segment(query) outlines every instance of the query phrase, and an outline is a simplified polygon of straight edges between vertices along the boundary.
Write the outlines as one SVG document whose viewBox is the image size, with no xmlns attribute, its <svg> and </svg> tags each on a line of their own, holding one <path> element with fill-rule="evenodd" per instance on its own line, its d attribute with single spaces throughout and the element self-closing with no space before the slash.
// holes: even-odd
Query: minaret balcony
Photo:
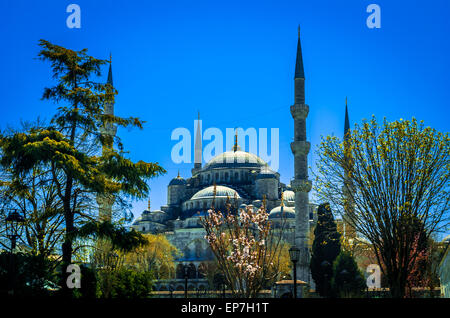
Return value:
<svg viewBox="0 0 450 318">
<path fill-rule="evenodd" d="M 307 115 L 308 117 L 309 110 L 309 106 L 306 104 L 295 104 L 290 107 L 291 114 L 294 119 L 294 120 L 301 119 L 306 119 Z"/>
<path fill-rule="evenodd" d="M 307 156 L 309 152 L 310 148 L 310 142 L 306 141 L 295 141 L 291 143 L 291 149 L 295 157 L 296 156 Z"/>
<path fill-rule="evenodd" d="M 294 192 L 301 192 L 305 193 L 310 192 L 312 187 L 312 183 L 311 181 L 306 179 L 307 180 L 298 179 L 294 179 L 292 180 L 291 181 L 291 187 Z"/>
</svg>

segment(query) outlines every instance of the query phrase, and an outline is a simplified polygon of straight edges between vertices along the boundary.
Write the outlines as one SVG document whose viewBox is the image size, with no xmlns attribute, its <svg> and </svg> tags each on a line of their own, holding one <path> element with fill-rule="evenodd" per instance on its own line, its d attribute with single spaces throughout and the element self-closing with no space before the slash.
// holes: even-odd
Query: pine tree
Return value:
<svg viewBox="0 0 450 318">
<path fill-rule="evenodd" d="M 129 198 L 145 198 L 148 192 L 147 179 L 166 172 L 157 164 L 140 161 L 135 163 L 123 156 L 123 146 L 119 138 L 101 134 L 101 128 L 108 124 L 125 127 L 137 127 L 142 129 L 142 122 L 137 118 L 125 118 L 104 114 L 104 107 L 113 102 L 117 91 L 109 84 L 103 84 L 93 81 L 92 76 L 100 76 L 100 67 L 108 62 L 87 55 L 87 48 L 76 52 L 41 39 L 40 44 L 42 49 L 38 55 L 41 60 L 50 62 L 56 86 L 44 89 L 43 99 L 55 102 L 59 106 L 48 127 L 28 133 L 17 133 L 11 136 L 0 136 L 0 147 L 2 151 L 1 166 L 10 169 L 16 179 L 31 172 L 34 167 L 45 165 L 50 168 L 59 198 L 62 202 L 65 227 L 65 234 L 62 246 L 62 273 L 61 286 L 65 295 L 71 294 L 65 282 L 70 273 L 66 273 L 67 266 L 72 263 L 73 243 L 78 231 L 76 218 L 88 214 L 87 210 L 81 212 L 79 202 L 85 199 L 95 199 L 96 195 L 101 194 Z M 91 149 L 108 149 L 101 154 L 97 154 Z M 112 145 L 117 145 L 117 152 Z"/>
<path fill-rule="evenodd" d="M 335 261 L 333 265 L 333 275 L 331 283 L 332 287 L 333 295 L 340 297 L 346 298 L 362 296 L 361 295 L 363 291 L 366 286 L 363 274 L 360 271 L 353 256 L 347 251 L 342 251 L 338 256 Z"/>
<path fill-rule="evenodd" d="M 340 234 L 337 230 L 337 226 L 328 203 L 323 203 L 318 208 L 318 220 L 314 232 L 314 239 L 312 249 L 311 264 L 310 262 L 311 273 L 316 285 L 316 290 L 321 296 L 328 297 L 331 287 L 330 283 L 332 276 L 332 264 L 340 252 L 341 247 L 340 242 Z"/>
</svg>

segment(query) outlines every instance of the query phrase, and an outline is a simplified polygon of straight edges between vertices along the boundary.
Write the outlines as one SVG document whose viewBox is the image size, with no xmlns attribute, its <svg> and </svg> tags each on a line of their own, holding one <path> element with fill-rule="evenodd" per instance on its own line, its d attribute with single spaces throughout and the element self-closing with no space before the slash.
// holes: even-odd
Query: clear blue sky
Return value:
<svg viewBox="0 0 450 318">
<path fill-rule="evenodd" d="M 179 172 L 187 178 L 193 165 L 172 163 L 170 155 L 174 142 L 170 140 L 172 130 L 178 127 L 192 128 L 199 109 L 203 122 L 203 128 L 216 127 L 221 129 L 237 127 L 280 128 L 280 172 L 282 181 L 288 183 L 293 174 L 293 159 L 289 146 L 293 133 L 293 121 L 288 108 L 293 102 L 293 81 L 297 34 L 297 24 L 301 24 L 306 81 L 306 99 L 311 108 L 307 124 L 308 137 L 314 150 L 322 135 L 333 134 L 342 136 L 344 122 L 344 100 L 348 95 L 351 124 L 375 114 L 380 119 L 385 116 L 392 120 L 415 117 L 442 131 L 449 131 L 449 73 L 450 1 L 360 1 L 281 1 L 193 1 L 34 1 L 2 0 L 0 4 L 0 22 L 2 33 L 0 59 L 1 129 L 8 125 L 17 126 L 20 120 L 49 119 L 55 113 L 55 105 L 40 101 L 43 87 L 51 85 L 49 65 L 35 59 L 39 49 L 38 40 L 42 38 L 72 49 L 88 48 L 91 55 L 106 59 L 112 51 L 114 83 L 119 92 L 116 102 L 116 114 L 137 116 L 147 121 L 144 131 L 118 130 L 133 160 L 157 161 L 168 171 L 167 175 L 151 181 L 152 209 L 166 203 L 167 183 Z M 375 2 L 381 6 L 381 29 L 368 29 L 366 25 L 366 6 Z M 66 28 L 66 8 L 71 2 L 81 6 L 81 29 Z M 147 202 L 136 202 L 133 209 L 136 216 L 146 206 Z M 312 165 L 315 157 L 313 153 L 308 157 Z M 106 68 L 102 79 L 106 80 Z"/>
</svg>

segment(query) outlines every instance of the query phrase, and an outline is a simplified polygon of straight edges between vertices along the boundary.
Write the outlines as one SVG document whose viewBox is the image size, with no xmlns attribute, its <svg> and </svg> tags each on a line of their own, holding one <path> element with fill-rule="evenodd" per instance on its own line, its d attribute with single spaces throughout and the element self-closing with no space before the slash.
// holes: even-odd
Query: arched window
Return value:
<svg viewBox="0 0 450 318">
<path fill-rule="evenodd" d="M 183 279 L 184 277 L 184 265 L 182 264 L 178 264 L 176 268 L 176 278 L 179 279 Z"/>
<path fill-rule="evenodd" d="M 191 262 L 188 266 L 188 278 L 194 279 L 197 278 L 197 271 L 195 265 L 192 263 Z"/>
</svg>

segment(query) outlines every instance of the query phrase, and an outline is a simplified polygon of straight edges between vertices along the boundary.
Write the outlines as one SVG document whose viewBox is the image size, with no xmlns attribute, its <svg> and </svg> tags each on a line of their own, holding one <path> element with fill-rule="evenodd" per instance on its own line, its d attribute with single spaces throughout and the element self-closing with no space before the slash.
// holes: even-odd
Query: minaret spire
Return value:
<svg viewBox="0 0 450 318">
<path fill-rule="evenodd" d="M 110 52 L 110 58 L 109 63 L 110 63 L 109 67 L 107 80 L 107 84 L 111 84 L 109 85 L 113 86 L 112 68 L 112 55 Z"/>
<path fill-rule="evenodd" d="M 194 156 L 194 168 L 192 171 L 193 174 L 202 168 L 202 127 L 200 117 L 200 112 L 198 112 L 198 117 L 197 124 L 195 141 Z"/>
<path fill-rule="evenodd" d="M 295 79 L 300 78 L 305 78 L 304 73 L 303 61 L 302 56 L 302 52 L 300 36 L 300 26 L 298 26 L 298 34 L 297 53 L 295 71 Z"/>
<path fill-rule="evenodd" d="M 110 195 L 99 195 L 96 197 L 99 209 L 99 219 L 104 221 L 107 220 L 111 221 L 112 215 L 112 207 L 115 201 L 114 196 Z M 117 129 L 116 125 L 110 123 L 106 123 L 102 128 L 101 126 L 100 132 L 105 139 L 102 148 L 102 153 L 104 154 L 112 149 L 115 135 L 116 135 Z M 112 54 L 110 53 L 108 74 L 106 83 L 113 87 L 112 64 Z M 110 115 L 114 115 L 114 102 L 109 102 L 104 104 L 104 114 Z"/>
<path fill-rule="evenodd" d="M 347 97 L 346 96 L 345 105 L 345 112 L 344 135 L 344 154 L 346 159 L 345 172 L 345 176 L 343 188 L 344 198 L 345 196 L 344 205 L 344 214 L 343 219 L 344 239 L 354 239 L 356 236 L 356 232 L 354 228 L 350 223 L 351 217 L 348 216 L 354 214 L 354 208 L 355 204 L 353 198 L 351 194 L 354 190 L 351 177 L 352 172 L 353 168 L 353 162 L 351 156 L 351 150 L 348 143 L 351 134 L 349 120 L 347 101 Z"/>
<path fill-rule="evenodd" d="M 295 212 L 296 216 L 295 225 L 295 236 L 294 243 L 300 250 L 300 258 L 297 264 L 298 279 L 306 282 L 310 282 L 309 257 L 309 247 L 308 243 L 309 231 L 309 194 L 312 184 L 308 177 L 308 165 L 307 161 L 310 148 L 310 144 L 307 140 L 306 129 L 306 121 L 309 111 L 309 107 L 305 102 L 305 80 L 300 35 L 300 28 L 299 30 L 294 81 L 294 104 L 290 108 L 292 116 L 294 120 L 294 140 L 291 144 L 291 149 L 294 156 L 294 178 L 291 182 L 291 186 L 295 194 Z"/>
<path fill-rule="evenodd" d="M 345 103 L 345 115 L 344 132 L 344 139 L 347 139 L 350 131 L 349 117 L 348 114 L 347 98 L 346 96 Z"/>
</svg>

